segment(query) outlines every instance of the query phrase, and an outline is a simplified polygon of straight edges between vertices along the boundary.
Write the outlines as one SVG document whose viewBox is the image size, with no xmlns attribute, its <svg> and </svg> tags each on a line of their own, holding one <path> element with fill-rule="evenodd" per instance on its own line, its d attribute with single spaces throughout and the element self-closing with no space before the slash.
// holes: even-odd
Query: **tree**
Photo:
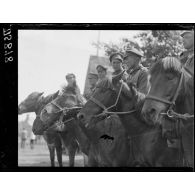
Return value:
<svg viewBox="0 0 195 195">
<path fill-rule="evenodd" d="M 180 35 L 181 31 L 169 30 L 147 30 L 149 31 L 144 31 L 133 37 L 133 40 L 126 38 L 121 39 L 119 44 L 112 43 L 112 42 L 108 43 L 104 43 L 102 42 L 97 45 L 98 44 L 92 44 L 97 47 L 99 47 L 105 51 L 105 55 L 108 56 L 112 53 L 118 51 L 116 52 L 120 52 L 124 54 L 126 46 L 127 47 L 131 48 L 133 47 L 139 50 L 142 50 L 144 54 L 144 58 L 142 60 L 142 64 L 145 66 L 149 66 L 155 61 L 158 59 L 169 55 L 174 56 L 179 56 L 179 54 L 183 51 L 182 40 L 181 36 Z"/>
</svg>

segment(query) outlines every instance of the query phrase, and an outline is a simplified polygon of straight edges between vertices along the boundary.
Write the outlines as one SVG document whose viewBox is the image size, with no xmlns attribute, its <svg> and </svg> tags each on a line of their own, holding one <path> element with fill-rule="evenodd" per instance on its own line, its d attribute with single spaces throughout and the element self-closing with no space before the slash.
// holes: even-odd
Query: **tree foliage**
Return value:
<svg viewBox="0 0 195 195">
<path fill-rule="evenodd" d="M 174 56 L 179 56 L 180 54 L 183 50 L 182 42 L 182 38 L 180 36 L 181 31 L 169 30 L 149 30 L 147 31 L 143 31 L 135 36 L 134 35 L 133 39 L 124 38 L 120 40 L 119 44 L 113 43 L 112 42 L 108 43 L 104 43 L 102 42 L 97 44 L 93 44 L 96 48 L 97 46 L 105 51 L 105 55 L 108 56 L 112 53 L 118 51 L 124 54 L 126 47 L 132 48 L 133 47 L 139 50 L 143 50 L 144 56 L 142 63 L 145 66 L 149 66 L 155 61 L 159 58 L 161 58 L 169 55 Z"/>
</svg>

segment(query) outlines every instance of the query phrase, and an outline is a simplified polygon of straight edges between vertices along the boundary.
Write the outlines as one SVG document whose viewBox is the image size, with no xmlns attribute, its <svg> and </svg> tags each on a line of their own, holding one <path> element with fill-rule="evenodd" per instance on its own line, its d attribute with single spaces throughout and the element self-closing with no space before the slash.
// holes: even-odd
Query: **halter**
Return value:
<svg viewBox="0 0 195 195">
<path fill-rule="evenodd" d="M 95 117 L 99 117 L 103 115 L 112 114 L 122 115 L 125 114 L 130 114 L 136 111 L 135 109 L 129 111 L 123 112 L 114 112 L 108 111 L 112 108 L 116 107 L 118 103 L 121 93 L 123 85 L 123 81 L 121 79 L 121 85 L 118 93 L 117 96 L 116 100 L 114 104 L 108 107 L 107 107 L 98 100 L 92 96 L 89 100 L 90 101 L 91 101 L 98 106 L 104 110 L 99 114 L 95 115 L 93 116 Z"/>
<path fill-rule="evenodd" d="M 170 118 L 174 118 L 172 117 L 185 119 L 189 118 L 193 118 L 195 116 L 193 115 L 189 115 L 188 113 L 182 114 L 177 113 L 173 111 L 173 107 L 175 106 L 176 99 L 178 98 L 179 92 L 181 89 L 182 83 L 184 76 L 184 70 L 186 69 L 182 68 L 181 73 L 180 79 L 174 95 L 172 101 L 167 100 L 156 96 L 151 95 L 147 95 L 145 99 L 150 99 L 160 102 L 170 105 L 166 113 L 161 113 L 161 115 L 166 115 Z"/>
<path fill-rule="evenodd" d="M 83 107 L 75 106 L 70 108 L 68 107 L 61 107 L 58 103 L 57 104 L 53 98 L 52 101 L 49 103 L 51 104 L 58 108 L 59 109 L 55 112 L 52 113 L 56 114 L 62 112 L 63 114 L 61 115 L 59 120 L 53 122 L 53 123 L 46 127 L 48 129 L 53 127 L 54 125 L 62 123 L 64 124 L 69 122 L 73 120 L 75 118 L 71 118 L 63 122 L 62 121 L 63 117 L 68 111 L 76 109 L 80 109 Z"/>
<path fill-rule="evenodd" d="M 75 109 L 80 109 L 83 107 L 75 106 L 70 108 L 68 107 L 62 107 L 53 100 L 53 101 L 50 102 L 50 104 L 52 104 L 58 108 L 59 110 L 53 113 L 56 114 L 60 112 L 63 112 L 65 114 L 67 111 Z"/>
</svg>

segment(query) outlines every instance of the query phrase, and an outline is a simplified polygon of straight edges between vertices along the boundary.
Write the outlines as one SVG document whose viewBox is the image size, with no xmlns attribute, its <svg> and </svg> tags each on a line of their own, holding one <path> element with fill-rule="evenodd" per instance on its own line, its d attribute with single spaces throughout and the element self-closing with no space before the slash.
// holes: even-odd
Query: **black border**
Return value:
<svg viewBox="0 0 195 195">
<path fill-rule="evenodd" d="M 50 167 L 18 167 L 18 130 L 17 132 L 18 124 L 18 116 L 17 112 L 18 102 L 17 100 L 18 96 L 18 30 L 189 30 L 194 29 L 194 23 L 174 23 L 170 24 L 166 23 L 141 23 L 137 24 L 133 23 L 116 23 L 112 24 L 108 23 L 64 23 L 66 24 L 58 23 L 15 23 L 7 24 L 3 23 L 5 24 L 0 24 L 0 58 L 1 88 L 0 103 L 1 125 L 0 129 L 1 131 L 0 139 L 1 137 L 0 146 L 0 169 L 1 171 L 32 172 L 40 172 L 44 171 L 49 172 L 113 172 L 155 172 L 164 172 L 193 171 L 192 168 L 125 168 L 120 167 L 114 168 L 95 168 L 73 167 L 75 168 L 65 167 L 61 168 L 57 167 L 54 168 Z M 13 50 L 14 50 L 13 59 L 14 57 L 13 63 L 5 64 L 4 59 L 4 49 L 3 28 L 8 28 L 11 27 L 13 40 L 12 38 Z"/>
</svg>

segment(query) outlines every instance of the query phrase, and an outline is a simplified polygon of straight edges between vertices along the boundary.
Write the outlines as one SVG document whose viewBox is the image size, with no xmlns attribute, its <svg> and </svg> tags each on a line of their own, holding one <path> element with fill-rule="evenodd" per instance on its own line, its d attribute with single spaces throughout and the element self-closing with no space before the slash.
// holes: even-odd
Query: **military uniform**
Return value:
<svg viewBox="0 0 195 195">
<path fill-rule="evenodd" d="M 186 51 L 184 51 L 180 56 L 180 60 L 183 66 L 184 68 L 185 66 L 186 71 L 191 74 L 194 75 L 194 48 L 191 49 Z"/>
<path fill-rule="evenodd" d="M 88 101 L 90 98 L 93 94 L 95 90 L 96 86 L 92 86 L 94 87 L 90 87 L 89 92 L 85 94 L 84 95 L 84 96 Z"/>
<path fill-rule="evenodd" d="M 146 94 L 147 94 L 149 87 L 148 89 L 147 81 L 148 73 L 148 69 L 144 67 L 140 64 L 139 64 L 133 68 L 127 70 L 128 76 L 127 80 L 127 84 L 133 84 L 135 87 L 136 88 L 135 91 L 137 97 L 137 101 L 138 103 L 140 99 L 144 99 Z M 140 57 L 140 58 L 143 57 L 143 54 L 137 50 L 135 49 L 127 49 L 124 58 L 128 57 L 128 53 L 131 53 Z"/>
<path fill-rule="evenodd" d="M 181 132 L 182 144 L 184 151 L 185 160 L 186 160 L 188 164 L 186 165 L 189 166 L 194 167 L 194 155 L 193 157 L 194 152 L 193 148 L 194 142 L 193 137 L 194 139 L 194 128 L 193 123 L 188 120 L 186 121 L 180 121 L 181 123 Z M 194 45 L 192 48 L 185 51 L 180 55 L 180 60 L 182 64 L 182 65 L 189 74 L 192 75 L 192 83 L 194 83 Z M 181 35 L 182 37 L 187 33 L 191 33 L 194 31 L 184 31 Z M 194 94 L 194 91 L 192 91 L 192 94 Z M 190 114 L 192 114 L 191 112 Z"/>
<path fill-rule="evenodd" d="M 194 45 L 192 48 L 187 50 L 182 53 L 181 52 L 180 59 L 180 60 L 182 64 L 184 68 L 185 66 L 186 71 L 192 75 L 194 75 Z M 192 32 L 194 36 L 194 34 L 193 31 L 184 31 L 181 35 L 181 37 L 184 37 L 185 34 L 189 33 L 191 34 Z"/>
<path fill-rule="evenodd" d="M 84 96 L 88 101 L 90 98 L 93 94 L 95 90 L 96 86 L 95 84 L 94 86 L 92 86 L 90 87 L 88 92 L 84 94 Z M 98 75 L 95 73 L 89 73 L 88 79 L 95 78 L 97 78 L 98 81 Z"/>
</svg>

